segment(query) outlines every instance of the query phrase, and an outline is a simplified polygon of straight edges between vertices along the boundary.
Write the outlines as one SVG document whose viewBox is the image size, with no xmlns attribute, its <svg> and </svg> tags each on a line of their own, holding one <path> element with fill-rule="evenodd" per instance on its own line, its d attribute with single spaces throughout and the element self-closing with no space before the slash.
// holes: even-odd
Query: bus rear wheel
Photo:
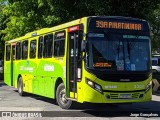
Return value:
<svg viewBox="0 0 160 120">
<path fill-rule="evenodd" d="M 63 109 L 69 109 L 71 107 L 72 103 L 72 101 L 67 99 L 66 96 L 65 87 L 63 83 L 61 83 L 58 87 L 56 91 L 56 99 L 59 106 Z"/>
<path fill-rule="evenodd" d="M 22 77 L 19 77 L 18 82 L 18 92 L 20 96 L 23 96 L 24 94 L 23 88 L 23 84 Z"/>
</svg>

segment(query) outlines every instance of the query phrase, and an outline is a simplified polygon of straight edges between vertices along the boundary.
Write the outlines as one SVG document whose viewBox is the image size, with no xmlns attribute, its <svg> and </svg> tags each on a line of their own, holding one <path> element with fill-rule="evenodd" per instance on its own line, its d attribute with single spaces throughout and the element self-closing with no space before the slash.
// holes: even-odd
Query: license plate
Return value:
<svg viewBox="0 0 160 120">
<path fill-rule="evenodd" d="M 131 94 L 120 94 L 120 98 L 131 98 Z"/>
</svg>

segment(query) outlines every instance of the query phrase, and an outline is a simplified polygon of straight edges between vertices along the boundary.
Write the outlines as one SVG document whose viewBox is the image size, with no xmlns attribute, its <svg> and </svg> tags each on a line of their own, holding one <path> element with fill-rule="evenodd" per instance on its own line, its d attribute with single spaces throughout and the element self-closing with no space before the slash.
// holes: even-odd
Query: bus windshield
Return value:
<svg viewBox="0 0 160 120">
<path fill-rule="evenodd" d="M 99 70 L 116 71 L 148 71 L 149 69 L 150 59 L 149 61 L 150 51 L 149 40 L 149 36 L 137 35 L 132 34 L 108 33 L 88 33 L 88 38 L 86 58 L 86 64 L 89 69 Z"/>
</svg>

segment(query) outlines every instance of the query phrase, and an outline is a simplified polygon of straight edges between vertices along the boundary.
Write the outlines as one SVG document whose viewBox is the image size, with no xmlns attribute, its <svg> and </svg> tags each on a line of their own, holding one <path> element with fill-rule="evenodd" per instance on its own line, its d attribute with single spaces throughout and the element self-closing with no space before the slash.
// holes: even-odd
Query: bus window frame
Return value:
<svg viewBox="0 0 160 120">
<path fill-rule="evenodd" d="M 54 58 L 64 57 L 65 55 L 65 51 L 66 53 L 65 48 L 67 39 L 66 36 L 66 30 L 62 30 L 62 31 L 55 32 L 54 36 L 53 47 L 53 54 Z M 60 44 L 60 41 L 64 41 L 64 48 L 63 55 L 55 55 L 55 42 L 59 42 Z M 64 33 L 64 37 L 62 38 L 58 38 L 57 40 L 56 35 L 60 33 Z M 60 51 L 60 50 L 59 49 L 59 51 Z"/>
<path fill-rule="evenodd" d="M 10 61 L 11 59 L 11 44 L 7 44 L 5 48 L 5 59 L 6 61 Z M 9 55 L 9 59 L 7 59 L 7 55 L 8 57 L 7 52 L 7 47 L 10 46 Z"/>
<path fill-rule="evenodd" d="M 43 36 L 43 45 L 42 49 L 43 47 L 42 54 L 42 58 L 52 58 L 53 50 L 53 42 L 54 34 L 53 33 L 49 33 Z M 48 38 L 49 37 L 51 36 L 52 37 L 48 39 L 52 39 L 51 42 L 52 42 L 51 47 L 51 55 L 49 57 L 48 52 L 46 56 L 44 55 L 45 53 L 45 48 L 49 48 L 47 47 L 45 47 L 45 37 L 47 37 L 46 41 Z"/>
<path fill-rule="evenodd" d="M 24 60 L 28 59 L 28 50 L 29 52 L 28 45 L 29 41 L 27 40 L 23 40 L 25 41 L 22 41 L 21 45 L 22 43 L 21 47 L 22 45 L 21 49 L 22 47 L 21 51 L 22 55 L 21 53 L 22 57 L 21 55 L 22 60 Z M 27 57 L 24 57 L 23 52 L 24 52 L 23 49 L 24 42 L 28 41 L 26 42 L 28 42 L 27 45 Z"/>
<path fill-rule="evenodd" d="M 38 59 L 42 59 L 43 58 L 43 54 L 44 44 L 44 36 L 39 36 L 38 41 L 38 55 L 37 54 Z M 43 41 L 41 50 L 42 51 L 39 51 L 40 49 L 40 45 L 39 47 L 40 43 L 40 39 L 42 38 L 42 43 Z M 41 52 L 41 55 L 40 53 Z M 42 56 L 39 56 L 40 55 Z"/>
<path fill-rule="evenodd" d="M 22 59 L 22 42 L 19 41 L 16 43 L 16 57 L 15 57 L 15 60 L 21 60 Z M 17 59 L 17 55 L 19 55 L 19 58 Z M 17 52 L 19 52 L 19 54 L 17 54 Z M 17 44 L 20 44 L 20 45 L 17 45 Z M 18 50 L 17 50 L 18 47 Z M 20 49 L 20 52 L 19 49 Z M 20 47 L 20 48 L 19 48 Z M 19 54 L 20 54 L 20 55 Z"/>
<path fill-rule="evenodd" d="M 32 59 L 36 59 L 37 57 L 37 53 L 36 55 L 37 51 L 37 39 L 34 39 L 30 41 L 29 56 L 29 58 Z M 34 40 L 36 44 L 35 45 L 35 52 L 34 55 L 35 53 L 34 57 L 31 57 L 31 52 L 32 54 L 31 48 L 31 44 Z"/>
</svg>

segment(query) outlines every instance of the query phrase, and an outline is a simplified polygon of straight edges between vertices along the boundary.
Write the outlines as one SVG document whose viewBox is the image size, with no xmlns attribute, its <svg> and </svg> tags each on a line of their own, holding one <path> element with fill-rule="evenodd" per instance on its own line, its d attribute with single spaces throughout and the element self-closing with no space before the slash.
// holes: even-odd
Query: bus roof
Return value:
<svg viewBox="0 0 160 120">
<path fill-rule="evenodd" d="M 74 20 L 70 22 L 69 22 L 59 25 L 49 28 L 42 28 L 42 29 L 31 32 L 28 33 L 21 37 L 16 38 L 5 42 L 8 43 L 12 43 L 16 42 L 20 40 L 24 40 L 32 37 L 38 36 L 42 34 L 48 33 L 54 31 L 55 31 L 66 28 L 71 26 L 75 26 L 74 25 L 82 23 L 82 21 L 87 19 L 88 18 L 93 18 L 91 17 L 95 18 L 94 17 L 100 18 L 104 18 L 119 19 L 124 19 L 133 20 L 146 21 L 141 19 L 129 17 L 117 16 L 88 16 L 90 17 L 85 17 L 75 20 Z"/>
<path fill-rule="evenodd" d="M 78 19 L 70 22 L 59 25 L 49 28 L 43 28 L 39 30 L 27 33 L 25 36 L 20 37 L 13 39 L 9 41 L 6 41 L 6 43 L 10 43 L 17 42 L 17 41 L 26 39 L 32 37 L 36 36 L 50 32 L 55 31 L 61 29 L 67 28 L 68 27 L 73 26 L 77 24 L 80 24 L 82 20 L 83 18 L 83 20 L 87 18 L 88 17 L 84 17 L 79 19 Z"/>
</svg>

